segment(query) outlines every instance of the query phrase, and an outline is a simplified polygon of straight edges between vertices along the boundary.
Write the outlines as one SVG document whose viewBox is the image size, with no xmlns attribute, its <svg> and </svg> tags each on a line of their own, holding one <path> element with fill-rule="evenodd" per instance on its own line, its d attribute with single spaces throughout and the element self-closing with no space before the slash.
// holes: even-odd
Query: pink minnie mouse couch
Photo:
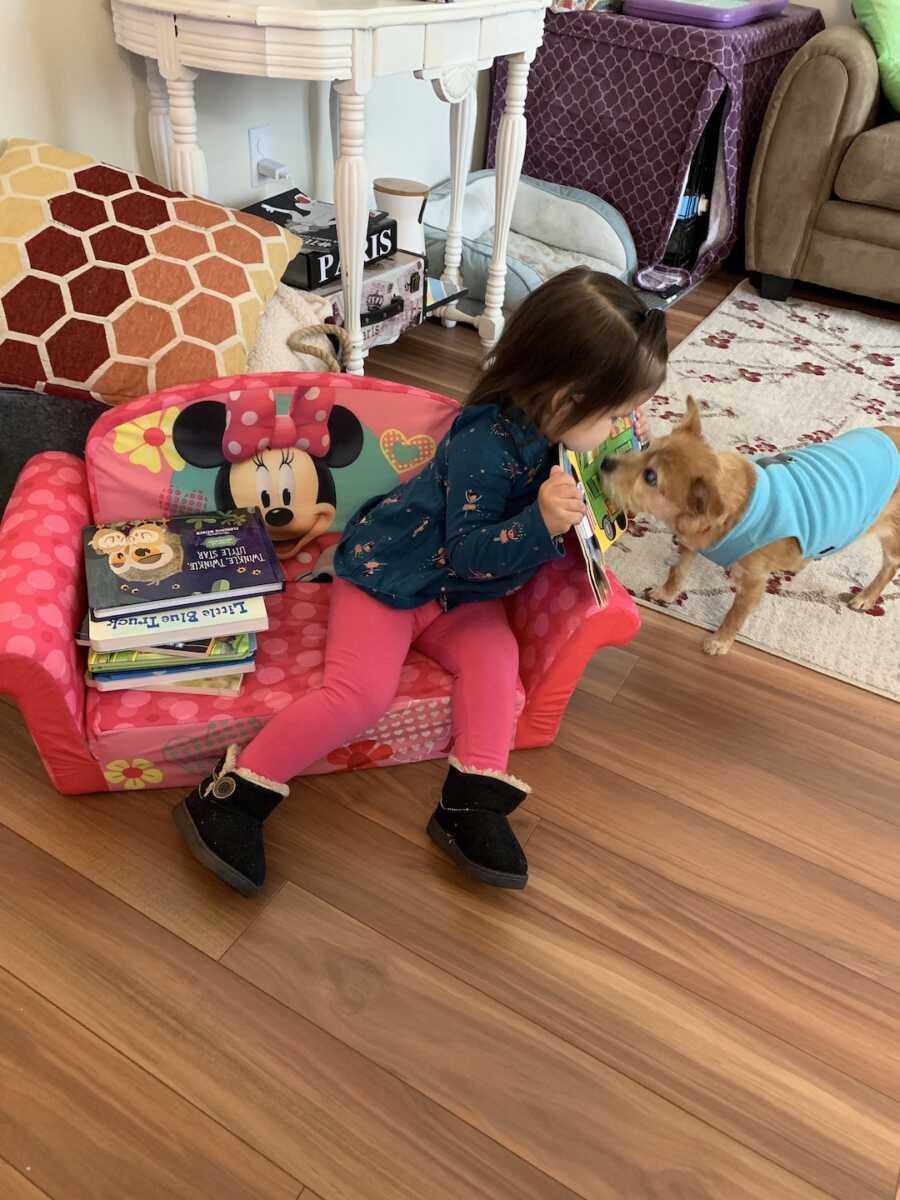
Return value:
<svg viewBox="0 0 900 1200">
<path fill-rule="evenodd" d="M 339 529 L 363 501 L 411 477 L 426 464 L 459 409 L 455 402 L 435 394 L 367 378 L 289 373 L 224 379 L 165 390 L 104 413 L 89 436 L 85 462 L 60 452 L 44 453 L 30 460 L 19 479 L 0 531 L 0 689 L 19 705 L 52 781 L 63 794 L 188 785 L 202 778 L 229 742 L 244 743 L 297 695 L 320 684 L 330 597 L 329 566 Z M 85 688 L 83 655 L 72 639 L 84 613 L 81 529 L 89 523 L 207 511 L 233 504 L 256 504 L 266 516 L 290 582 L 284 594 L 269 599 L 270 629 L 259 637 L 258 664 L 237 700 L 128 691 L 101 694 Z M 617 583 L 609 608 L 597 611 L 577 550 L 543 570 L 508 602 L 510 621 L 521 645 L 521 708 L 515 746 L 532 747 L 551 742 L 579 675 L 598 646 L 626 643 L 639 628 L 636 606 Z M 313 768 L 317 772 L 387 765 L 444 756 L 451 745 L 450 679 L 437 665 L 413 650 L 404 669 L 399 694 L 383 720 Z"/>
</svg>

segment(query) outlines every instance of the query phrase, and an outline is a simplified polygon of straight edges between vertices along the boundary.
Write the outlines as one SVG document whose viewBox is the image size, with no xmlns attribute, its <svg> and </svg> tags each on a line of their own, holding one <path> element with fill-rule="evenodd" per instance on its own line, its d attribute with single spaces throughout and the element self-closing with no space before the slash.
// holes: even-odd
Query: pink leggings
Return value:
<svg viewBox="0 0 900 1200">
<path fill-rule="evenodd" d="M 238 765 L 275 781 L 287 782 L 339 746 L 374 725 L 388 709 L 397 692 L 401 671 L 412 644 L 453 676 L 454 755 L 466 766 L 505 771 L 515 723 L 515 692 L 518 673 L 518 646 L 499 599 L 462 605 L 445 614 L 435 601 L 413 610 L 391 609 L 346 581 L 336 580 L 333 585 L 323 683 L 277 714 L 242 752 Z"/>
</svg>

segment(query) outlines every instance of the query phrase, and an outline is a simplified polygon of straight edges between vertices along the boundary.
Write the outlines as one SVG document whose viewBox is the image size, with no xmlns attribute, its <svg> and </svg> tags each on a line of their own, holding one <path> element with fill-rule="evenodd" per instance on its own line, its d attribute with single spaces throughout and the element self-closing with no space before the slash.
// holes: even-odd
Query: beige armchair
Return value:
<svg viewBox="0 0 900 1200">
<path fill-rule="evenodd" d="M 768 299 L 785 299 L 796 279 L 900 303 L 900 119 L 878 124 L 880 90 L 877 62 L 872 44 L 859 27 L 842 26 L 829 28 L 809 41 L 798 53 L 780 78 L 770 102 L 753 164 L 746 214 L 747 268 L 761 274 L 761 294 Z"/>
</svg>

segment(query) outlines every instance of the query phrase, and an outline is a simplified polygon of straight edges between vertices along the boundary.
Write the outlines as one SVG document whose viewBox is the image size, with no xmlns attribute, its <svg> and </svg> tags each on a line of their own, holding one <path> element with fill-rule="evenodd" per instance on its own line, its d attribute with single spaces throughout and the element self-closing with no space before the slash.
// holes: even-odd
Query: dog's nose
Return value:
<svg viewBox="0 0 900 1200">
<path fill-rule="evenodd" d="M 275 527 L 281 527 L 290 524 L 293 519 L 293 514 L 291 510 L 287 508 L 275 508 L 268 511 L 265 515 L 265 520 L 268 525 Z"/>
<path fill-rule="evenodd" d="M 600 470 L 607 474 L 611 473 L 618 467 L 618 459 L 614 456 L 608 456 L 600 463 Z"/>
</svg>

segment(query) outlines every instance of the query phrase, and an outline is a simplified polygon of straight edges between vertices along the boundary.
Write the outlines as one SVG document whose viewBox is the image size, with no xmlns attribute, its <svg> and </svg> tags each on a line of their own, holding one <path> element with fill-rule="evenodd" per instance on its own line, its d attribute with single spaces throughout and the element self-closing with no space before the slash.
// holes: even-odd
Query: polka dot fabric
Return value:
<svg viewBox="0 0 900 1200">
<path fill-rule="evenodd" d="M 296 389 L 292 394 L 290 411 L 276 416 L 269 389 L 265 388 L 231 392 L 223 444 L 223 455 L 228 462 L 241 462 L 266 449 L 285 450 L 294 447 L 304 450 L 314 457 L 325 457 L 331 444 L 328 423 L 334 403 L 335 390 L 314 386 Z"/>
<path fill-rule="evenodd" d="M 591 657 L 601 646 L 625 644 L 635 636 L 641 624 L 634 600 L 610 573 L 613 590 L 607 607 L 599 611 L 587 580 L 580 551 L 572 539 L 564 559 L 546 565 L 532 581 L 506 601 L 510 624 L 520 644 L 520 676 L 526 696 L 526 706 L 519 719 L 515 746 L 523 748 L 548 744 L 554 738 L 570 695 Z"/>
<path fill-rule="evenodd" d="M 141 692 L 89 693 L 87 705 L 88 738 L 93 752 L 104 764 L 142 757 L 163 773 L 160 786 L 193 782 L 232 740 L 247 740 L 271 717 L 305 691 L 321 685 L 331 591 L 328 584 L 295 584 L 284 594 L 269 600 L 270 629 L 260 637 L 256 672 L 246 677 L 241 696 L 235 700 Z M 413 650 L 403 670 L 396 699 L 378 724 L 313 768 L 312 774 L 346 768 L 350 765 L 388 765 L 431 758 L 445 752 L 451 740 L 450 677 L 432 661 Z M 372 761 L 354 762 L 363 741 L 382 748 Z"/>
<path fill-rule="evenodd" d="M 32 460 L 23 470 L 6 511 L 0 533 L 0 689 L 13 696 L 21 708 L 52 779 L 62 791 L 98 790 L 106 785 L 85 743 L 83 664 L 73 638 L 84 612 L 81 579 L 81 531 L 89 519 L 85 466 L 75 456 L 48 452 Z"/>
</svg>

